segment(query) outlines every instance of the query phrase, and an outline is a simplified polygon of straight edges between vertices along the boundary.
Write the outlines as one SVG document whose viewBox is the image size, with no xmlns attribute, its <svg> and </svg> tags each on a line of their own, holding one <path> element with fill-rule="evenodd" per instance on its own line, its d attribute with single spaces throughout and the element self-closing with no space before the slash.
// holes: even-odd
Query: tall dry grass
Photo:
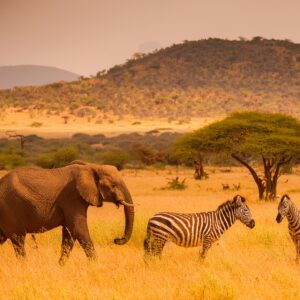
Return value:
<svg viewBox="0 0 300 300">
<path fill-rule="evenodd" d="M 295 253 L 294 246 L 288 235 L 286 220 L 281 224 L 276 224 L 277 203 L 262 203 L 257 200 L 256 188 L 248 174 L 242 169 L 237 168 L 229 173 L 223 173 L 218 169 L 209 169 L 210 176 L 208 180 L 202 181 L 192 180 L 192 170 L 179 170 L 180 178 L 187 178 L 188 189 L 181 191 L 160 190 L 159 187 L 165 186 L 168 178 L 177 176 L 175 169 L 160 171 L 125 171 L 123 174 L 136 203 L 136 219 L 133 236 L 129 243 L 123 246 L 113 245 L 113 238 L 122 234 L 124 221 L 122 209 L 117 210 L 113 205 L 106 204 L 101 209 L 89 208 L 89 226 L 99 259 L 95 262 L 88 262 L 77 243 L 65 267 L 58 266 L 61 234 L 60 228 L 37 236 L 39 248 L 35 250 L 29 237 L 26 243 L 27 259 L 21 262 L 16 259 L 10 242 L 6 242 L 0 249 L 0 299 L 300 299 L 300 266 L 294 263 Z M 199 248 L 184 249 L 171 244 L 166 246 L 162 261 L 153 261 L 147 268 L 143 261 L 143 241 L 148 218 L 154 213 L 160 211 L 173 211 L 192 212 L 213 210 L 222 202 L 230 198 L 237 192 L 246 196 L 256 222 L 256 227 L 251 230 L 238 222 L 209 250 L 206 260 L 201 264 L 198 260 Z M 285 175 L 280 179 L 279 190 L 281 194 L 288 191 L 300 209 L 300 177 L 295 175 Z M 222 183 L 241 183 L 241 191 L 222 191 Z"/>
</svg>

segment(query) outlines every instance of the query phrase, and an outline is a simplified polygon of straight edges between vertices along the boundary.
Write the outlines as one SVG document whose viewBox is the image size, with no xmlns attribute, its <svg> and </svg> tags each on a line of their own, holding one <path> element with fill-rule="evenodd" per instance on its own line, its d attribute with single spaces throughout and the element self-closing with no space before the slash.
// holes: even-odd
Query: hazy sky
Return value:
<svg viewBox="0 0 300 300">
<path fill-rule="evenodd" d="M 84 75 L 91 75 L 102 69 L 108 68 L 116 64 L 122 63 L 134 53 L 145 49 L 151 50 L 156 47 L 163 47 L 186 40 L 193 40 L 212 37 L 235 39 L 241 36 L 251 38 L 258 35 L 268 38 L 290 39 L 295 42 L 300 42 L 300 0 L 0 0 L 0 65 L 32 64 L 47 65 L 58 67 Z"/>
</svg>

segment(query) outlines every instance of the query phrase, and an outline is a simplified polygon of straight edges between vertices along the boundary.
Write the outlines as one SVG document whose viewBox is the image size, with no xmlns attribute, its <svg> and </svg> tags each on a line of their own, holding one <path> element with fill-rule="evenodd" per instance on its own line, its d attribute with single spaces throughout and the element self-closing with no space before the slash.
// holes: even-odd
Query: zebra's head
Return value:
<svg viewBox="0 0 300 300">
<path fill-rule="evenodd" d="M 255 222 L 253 218 L 252 217 L 249 207 L 246 204 L 246 199 L 243 197 L 239 195 L 236 195 L 233 199 L 233 203 L 234 203 L 236 208 L 235 211 L 235 217 L 248 227 L 251 228 L 252 228 L 255 226 Z"/>
<path fill-rule="evenodd" d="M 282 196 L 278 206 L 278 214 L 276 218 L 277 223 L 280 223 L 284 218 L 288 212 L 290 208 L 291 202 L 291 200 L 289 196 L 285 194 L 285 195 Z"/>
</svg>

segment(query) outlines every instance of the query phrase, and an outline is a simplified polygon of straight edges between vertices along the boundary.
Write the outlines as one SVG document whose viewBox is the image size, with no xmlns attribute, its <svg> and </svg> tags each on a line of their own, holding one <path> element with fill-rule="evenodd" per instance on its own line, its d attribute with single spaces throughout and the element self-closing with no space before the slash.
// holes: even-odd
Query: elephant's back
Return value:
<svg viewBox="0 0 300 300">
<path fill-rule="evenodd" d="M 2 195 L 0 201 L 13 201 L 22 202 L 27 201 L 32 204 L 37 203 L 51 203 L 61 191 L 70 179 L 68 177 L 61 169 L 46 169 L 30 167 L 16 169 L 10 172 L 3 177 L 0 182 L 0 195 Z"/>
<path fill-rule="evenodd" d="M 21 230 L 25 230 L 28 232 L 35 232 L 45 228 L 49 229 L 58 226 L 62 221 L 62 214 L 56 209 L 55 202 L 58 196 L 64 188 L 64 179 L 60 171 L 58 171 L 36 168 L 20 168 L 10 172 L 3 177 L 0 182 L 0 228 L 8 234 Z"/>
</svg>

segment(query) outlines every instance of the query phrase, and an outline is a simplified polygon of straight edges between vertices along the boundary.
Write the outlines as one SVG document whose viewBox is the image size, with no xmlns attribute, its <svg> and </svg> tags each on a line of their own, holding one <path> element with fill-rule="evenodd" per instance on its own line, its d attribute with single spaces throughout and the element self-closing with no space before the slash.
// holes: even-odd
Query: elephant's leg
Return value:
<svg viewBox="0 0 300 300">
<path fill-rule="evenodd" d="M 25 238 L 26 235 L 24 234 L 22 235 L 13 235 L 10 239 L 12 243 L 17 257 L 25 257 L 26 255 L 24 246 Z"/>
<path fill-rule="evenodd" d="M 90 237 L 89 231 L 86 223 L 83 229 L 76 233 L 77 239 L 84 250 L 87 257 L 94 260 L 96 259 L 96 255 L 93 243 Z"/>
<path fill-rule="evenodd" d="M 71 233 L 75 240 L 78 240 L 80 244 L 84 250 L 87 257 L 91 259 L 96 259 L 96 256 L 94 246 L 90 236 L 87 224 L 87 220 L 86 218 L 78 217 L 80 218 L 75 218 L 75 219 L 70 226 L 66 226 L 70 229 Z"/>
<path fill-rule="evenodd" d="M 63 226 L 62 231 L 62 237 L 61 252 L 61 256 L 59 260 L 59 263 L 61 266 L 65 264 L 66 260 L 69 256 L 74 244 L 74 239 L 73 239 L 69 230 L 67 227 Z"/>
</svg>

